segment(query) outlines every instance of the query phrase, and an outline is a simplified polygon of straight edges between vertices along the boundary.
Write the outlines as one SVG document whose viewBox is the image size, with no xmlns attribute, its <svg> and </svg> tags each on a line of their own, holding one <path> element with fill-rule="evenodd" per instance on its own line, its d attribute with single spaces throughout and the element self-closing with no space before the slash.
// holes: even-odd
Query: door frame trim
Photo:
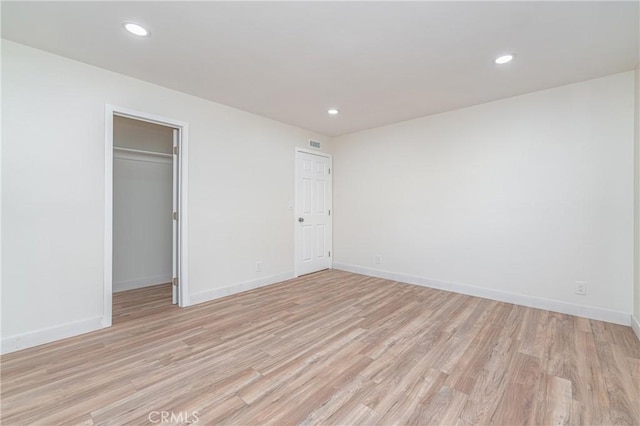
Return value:
<svg viewBox="0 0 640 426">
<path fill-rule="evenodd" d="M 189 124 L 183 121 L 164 117 L 110 104 L 105 104 L 105 170 L 104 255 L 103 287 L 104 289 L 102 327 L 109 327 L 112 323 L 112 299 L 113 233 L 113 117 L 118 116 L 170 127 L 178 130 L 181 136 L 179 142 L 179 207 L 178 224 L 180 228 L 179 249 L 179 275 L 180 307 L 185 307 L 190 305 L 188 289 L 188 258 L 187 254 L 188 218 L 187 210 L 188 204 L 188 156 Z"/>
<path fill-rule="evenodd" d="M 299 247 L 298 236 L 299 229 L 296 218 L 298 213 L 297 197 L 298 191 L 298 182 L 297 161 L 298 153 L 308 154 L 328 158 L 331 177 L 329 207 L 331 211 L 330 220 L 330 238 L 329 251 L 331 252 L 331 256 L 329 260 L 329 268 L 333 269 L 333 203 L 333 160 L 332 155 L 324 152 L 297 147 L 296 146 L 294 156 L 294 208 L 293 212 L 294 234 L 294 277 L 300 277 L 297 261 L 297 256 Z"/>
</svg>

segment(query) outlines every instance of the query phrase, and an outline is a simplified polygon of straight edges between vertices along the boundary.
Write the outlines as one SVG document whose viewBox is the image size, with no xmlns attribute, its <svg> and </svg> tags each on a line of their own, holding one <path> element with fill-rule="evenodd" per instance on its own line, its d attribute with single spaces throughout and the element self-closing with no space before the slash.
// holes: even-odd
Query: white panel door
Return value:
<svg viewBox="0 0 640 426">
<path fill-rule="evenodd" d="M 332 186 L 330 157 L 300 151 L 296 151 L 296 214 L 295 218 L 296 222 L 296 275 L 302 275 L 326 269 L 331 268 L 332 225 L 331 208 L 331 192 Z"/>
<path fill-rule="evenodd" d="M 179 236 L 180 230 L 178 218 L 179 194 L 179 163 L 178 159 L 180 140 L 180 131 L 174 128 L 173 133 L 173 209 L 172 216 L 173 230 L 172 253 L 172 275 L 173 279 L 172 292 L 172 303 L 181 305 L 180 301 L 179 282 L 178 277 L 180 277 L 179 248 Z"/>
</svg>

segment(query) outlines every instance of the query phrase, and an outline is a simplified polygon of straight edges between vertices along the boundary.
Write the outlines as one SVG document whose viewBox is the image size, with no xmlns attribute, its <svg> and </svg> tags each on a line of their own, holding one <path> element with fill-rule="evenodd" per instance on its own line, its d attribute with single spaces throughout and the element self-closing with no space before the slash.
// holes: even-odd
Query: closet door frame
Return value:
<svg viewBox="0 0 640 426">
<path fill-rule="evenodd" d="M 113 239 L 113 117 L 118 116 L 157 124 L 177 129 L 179 133 L 178 144 L 178 183 L 178 212 L 177 225 L 179 229 L 178 251 L 179 273 L 178 279 L 179 307 L 185 307 L 190 305 L 188 289 L 188 266 L 187 245 L 188 227 L 187 223 L 188 175 L 188 154 L 189 126 L 187 122 L 159 116 L 114 105 L 105 104 L 105 188 L 104 243 L 104 297 L 103 316 L 101 322 L 103 327 L 109 327 L 112 323 L 112 289 Z"/>
</svg>

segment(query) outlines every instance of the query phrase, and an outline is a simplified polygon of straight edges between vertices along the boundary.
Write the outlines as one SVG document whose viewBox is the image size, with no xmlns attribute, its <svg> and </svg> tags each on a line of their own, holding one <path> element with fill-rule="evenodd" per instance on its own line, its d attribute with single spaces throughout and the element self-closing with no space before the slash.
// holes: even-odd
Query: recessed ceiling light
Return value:
<svg viewBox="0 0 640 426">
<path fill-rule="evenodd" d="M 149 31 L 138 24 L 130 22 L 125 22 L 123 25 L 126 30 L 135 35 L 139 36 L 144 37 L 149 35 Z"/>
<path fill-rule="evenodd" d="M 496 64 L 505 64 L 513 60 L 514 56 L 514 54 L 505 54 L 507 55 L 503 55 L 496 58 L 495 61 Z"/>
<path fill-rule="evenodd" d="M 339 114 L 339 110 L 337 109 L 330 109 L 326 112 L 331 115 L 335 115 Z"/>
</svg>

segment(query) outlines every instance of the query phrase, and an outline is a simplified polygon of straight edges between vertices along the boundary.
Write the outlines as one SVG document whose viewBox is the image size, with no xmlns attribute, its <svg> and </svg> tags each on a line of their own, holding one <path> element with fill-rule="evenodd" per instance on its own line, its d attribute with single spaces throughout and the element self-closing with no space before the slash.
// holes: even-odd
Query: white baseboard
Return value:
<svg viewBox="0 0 640 426">
<path fill-rule="evenodd" d="M 390 272 L 346 264 L 334 263 L 333 268 L 346 271 L 411 284 L 459 293 L 519 305 L 566 314 L 628 326 L 631 325 L 631 317 L 629 313 L 589 306 L 579 305 L 553 300 L 483 288 L 470 285 L 436 280 L 423 277 Z"/>
<path fill-rule="evenodd" d="M 102 317 L 98 317 L 66 324 L 39 330 L 15 336 L 3 338 L 1 342 L 0 353 L 5 354 L 40 345 L 63 339 L 98 330 L 103 328 L 102 321 Z"/>
<path fill-rule="evenodd" d="M 636 337 L 640 340 L 640 320 L 636 318 L 632 315 L 631 318 L 631 326 L 633 330 L 635 333 Z"/>
<path fill-rule="evenodd" d="M 238 293 L 277 283 L 294 278 L 294 273 L 291 271 L 261 278 L 242 282 L 225 287 L 209 290 L 195 294 L 190 295 L 190 304 L 193 305 L 201 303 Z"/>
<path fill-rule="evenodd" d="M 165 275 L 160 275 L 148 277 L 132 280 L 116 282 L 113 283 L 113 292 L 118 292 L 135 289 L 142 288 L 155 285 L 167 283 L 171 282 L 172 278 L 171 274 L 163 274 Z"/>
</svg>

